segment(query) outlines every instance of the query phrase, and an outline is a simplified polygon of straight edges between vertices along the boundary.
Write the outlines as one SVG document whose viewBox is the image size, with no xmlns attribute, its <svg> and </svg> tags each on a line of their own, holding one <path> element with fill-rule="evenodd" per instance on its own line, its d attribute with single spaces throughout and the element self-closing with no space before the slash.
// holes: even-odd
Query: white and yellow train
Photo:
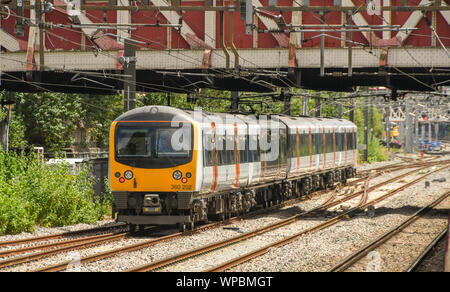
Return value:
<svg viewBox="0 0 450 292">
<path fill-rule="evenodd" d="M 353 123 L 340 119 L 283 116 L 263 118 L 243 115 L 217 114 L 186 110 L 163 106 L 148 106 L 135 109 L 123 114 L 112 123 L 110 134 L 109 179 L 114 198 L 113 212 L 117 220 L 132 225 L 162 225 L 179 224 L 181 228 L 192 227 L 195 222 L 226 217 L 258 207 L 266 207 L 278 202 L 307 194 L 315 190 L 332 186 L 337 182 L 345 182 L 347 178 L 354 177 L 357 158 L 357 129 Z"/>
</svg>

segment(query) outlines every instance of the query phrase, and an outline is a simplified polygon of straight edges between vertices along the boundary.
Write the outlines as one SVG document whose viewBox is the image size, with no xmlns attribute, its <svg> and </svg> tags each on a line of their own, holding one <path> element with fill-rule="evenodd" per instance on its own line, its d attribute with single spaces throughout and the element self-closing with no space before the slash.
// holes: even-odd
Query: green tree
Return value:
<svg viewBox="0 0 450 292">
<path fill-rule="evenodd" d="M 19 93 L 15 95 L 17 102 L 17 106 L 16 113 L 22 117 L 25 128 L 25 135 L 30 145 L 42 146 L 46 147 L 50 151 L 56 151 L 69 145 L 74 141 L 73 133 L 84 111 L 80 101 L 80 96 L 72 94 L 52 93 L 41 93 L 37 94 L 31 93 Z"/>
<path fill-rule="evenodd" d="M 109 136 L 109 132 L 112 121 L 120 115 L 123 111 L 123 95 L 79 95 L 82 110 L 80 117 L 80 122 L 77 126 L 91 132 L 95 141 L 96 147 L 105 148 L 108 146 Z M 86 146 L 89 141 L 83 141 Z"/>
<path fill-rule="evenodd" d="M 368 160 L 370 163 L 378 161 L 383 161 L 389 159 L 385 148 L 381 145 L 380 141 L 383 129 L 382 126 L 382 114 L 377 108 L 373 108 L 373 121 L 374 119 L 373 128 L 373 139 L 370 139 L 370 131 L 368 134 L 369 141 L 368 142 Z M 358 144 L 364 144 L 364 110 L 361 106 L 355 109 L 355 123 L 358 128 Z M 359 151 L 360 158 L 361 160 L 362 151 Z M 369 128 L 370 126 L 370 120 L 369 122 Z"/>
<path fill-rule="evenodd" d="M 18 115 L 13 111 L 10 122 L 9 135 L 9 147 L 12 148 L 18 148 L 22 149 L 25 148 L 28 144 L 25 135 L 26 128 L 23 120 L 22 116 Z"/>
</svg>

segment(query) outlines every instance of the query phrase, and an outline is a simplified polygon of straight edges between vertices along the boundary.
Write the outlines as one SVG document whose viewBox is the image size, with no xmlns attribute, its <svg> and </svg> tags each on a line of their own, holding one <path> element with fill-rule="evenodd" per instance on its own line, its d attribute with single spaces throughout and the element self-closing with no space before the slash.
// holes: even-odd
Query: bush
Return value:
<svg viewBox="0 0 450 292">
<path fill-rule="evenodd" d="M 382 146 L 379 139 L 375 137 L 374 137 L 372 142 L 369 143 L 368 148 L 368 157 L 369 163 L 377 162 L 380 161 L 384 161 L 388 160 L 388 155 L 385 147 Z"/>
<path fill-rule="evenodd" d="M 378 138 L 374 137 L 372 142 L 369 138 L 368 153 L 368 163 L 379 162 L 388 160 L 389 156 L 388 155 L 387 148 L 381 145 L 380 141 Z M 358 163 L 364 162 L 364 151 L 362 150 L 358 150 Z"/>
<path fill-rule="evenodd" d="M 80 223 L 93 223 L 103 217 L 107 209 L 104 203 L 93 197 L 93 179 L 89 178 L 87 167 L 81 167 L 75 171 L 70 169 L 68 164 L 62 163 L 51 165 L 47 165 L 36 158 L 33 154 L 29 155 L 0 152 L 0 234 L 8 234 L 26 231 L 33 231 L 36 225 L 47 227 L 56 226 L 61 226 Z"/>
</svg>

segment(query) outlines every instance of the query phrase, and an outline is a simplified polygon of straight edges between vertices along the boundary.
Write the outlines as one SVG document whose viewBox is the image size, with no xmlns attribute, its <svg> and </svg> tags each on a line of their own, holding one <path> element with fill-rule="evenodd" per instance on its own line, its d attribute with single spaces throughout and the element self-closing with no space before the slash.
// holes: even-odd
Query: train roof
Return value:
<svg viewBox="0 0 450 292">
<path fill-rule="evenodd" d="M 215 116 L 223 120 L 225 124 L 227 121 L 227 117 L 232 117 L 234 122 L 241 123 L 246 123 L 250 125 L 258 123 L 259 117 L 250 115 L 225 113 L 214 113 L 203 111 L 202 110 L 201 115 L 197 116 L 194 110 L 187 110 L 166 106 L 154 105 L 156 106 L 146 106 L 137 108 L 124 113 L 114 120 L 117 121 L 176 121 L 188 121 L 192 122 L 199 118 L 208 120 L 208 122 L 217 122 L 210 117 Z M 272 115 L 267 118 L 276 117 L 289 127 L 293 127 L 305 125 L 305 124 L 314 126 L 325 125 L 355 126 L 355 124 L 347 120 L 342 119 L 318 117 L 298 116 Z"/>
<path fill-rule="evenodd" d="M 185 111 L 177 108 L 166 106 L 144 106 L 129 111 L 119 116 L 115 121 L 169 121 L 173 121 L 176 116 L 176 120 L 183 121 L 192 121 L 191 115 Z"/>
</svg>

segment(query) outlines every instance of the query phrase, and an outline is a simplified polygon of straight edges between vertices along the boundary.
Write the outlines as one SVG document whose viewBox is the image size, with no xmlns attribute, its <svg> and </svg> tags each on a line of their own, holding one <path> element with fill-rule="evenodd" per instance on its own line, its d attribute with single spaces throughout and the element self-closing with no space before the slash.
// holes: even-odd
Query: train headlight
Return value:
<svg viewBox="0 0 450 292">
<path fill-rule="evenodd" d="M 178 170 L 176 170 L 173 174 L 173 178 L 176 180 L 180 180 L 182 177 L 182 172 Z"/>
<path fill-rule="evenodd" d="M 129 170 L 127 170 L 126 172 L 125 170 L 124 177 L 128 180 L 129 180 L 133 178 L 133 172 Z"/>
</svg>

